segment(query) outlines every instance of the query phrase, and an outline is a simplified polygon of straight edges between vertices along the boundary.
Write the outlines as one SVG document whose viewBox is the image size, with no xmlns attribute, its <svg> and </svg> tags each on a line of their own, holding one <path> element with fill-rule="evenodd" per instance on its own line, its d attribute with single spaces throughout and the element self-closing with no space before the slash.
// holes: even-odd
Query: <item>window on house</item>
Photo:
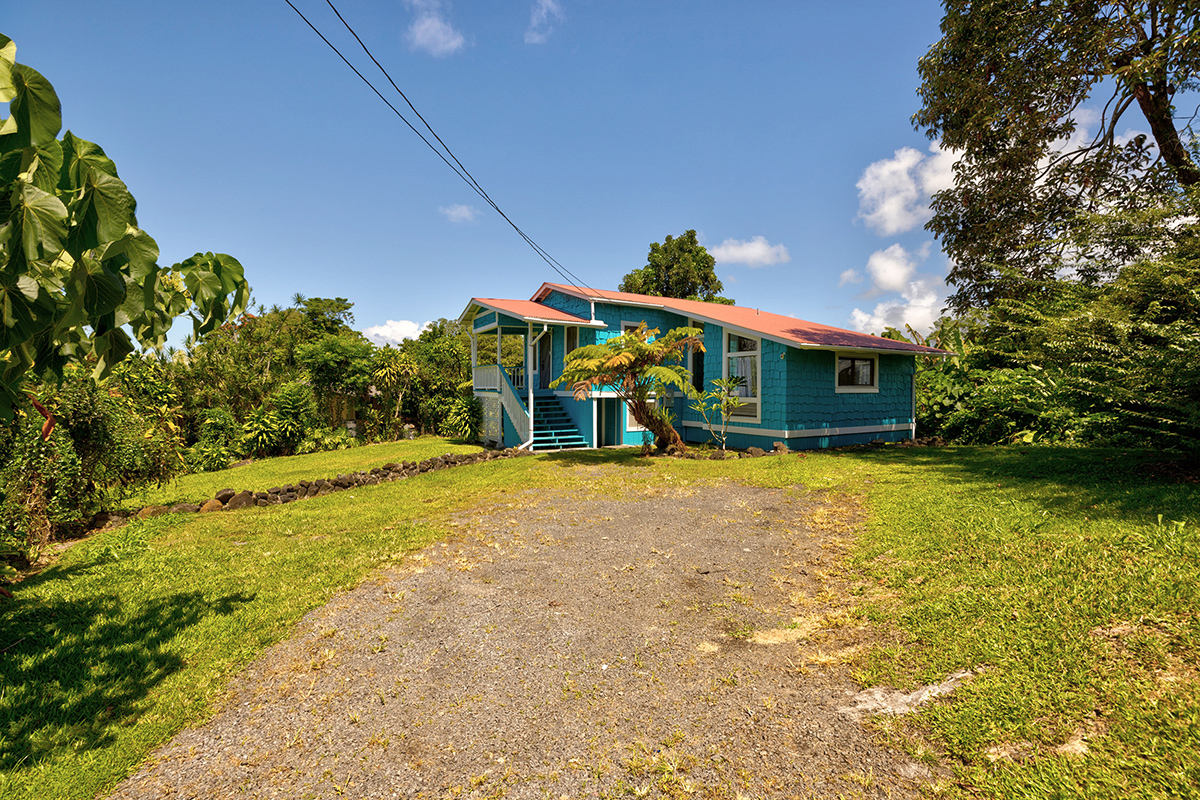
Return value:
<svg viewBox="0 0 1200 800">
<path fill-rule="evenodd" d="M 836 390 L 840 392 L 870 392 L 877 391 L 877 358 L 873 356 L 857 356 L 839 355 L 837 359 Z"/>
<path fill-rule="evenodd" d="M 691 354 L 691 360 L 692 384 L 695 390 L 699 392 L 705 392 L 704 361 L 705 353 L 698 348 L 693 348 Z M 703 323 L 692 320 L 689 323 L 691 327 L 695 327 L 703 330 Z"/>
<path fill-rule="evenodd" d="M 569 327 L 566 329 L 564 351 L 564 364 L 565 366 L 567 356 L 578 347 L 578 327 Z"/>
<path fill-rule="evenodd" d="M 733 412 L 733 417 L 748 417 L 757 420 L 759 416 L 760 366 L 760 340 L 733 333 L 726 333 L 725 352 L 725 378 L 743 378 L 742 383 L 736 393 L 744 403 Z"/>
</svg>

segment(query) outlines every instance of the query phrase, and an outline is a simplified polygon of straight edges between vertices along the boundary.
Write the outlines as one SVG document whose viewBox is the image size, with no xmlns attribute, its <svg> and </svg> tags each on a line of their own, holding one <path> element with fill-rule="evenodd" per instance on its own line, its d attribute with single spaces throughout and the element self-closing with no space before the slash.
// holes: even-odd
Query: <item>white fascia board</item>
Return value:
<svg viewBox="0 0 1200 800">
<path fill-rule="evenodd" d="M 591 321 L 580 318 L 573 320 L 545 319 L 536 317 L 526 316 L 521 318 L 532 323 L 562 326 L 573 326 L 595 328 L 607 328 L 607 324 L 599 320 Z"/>
</svg>

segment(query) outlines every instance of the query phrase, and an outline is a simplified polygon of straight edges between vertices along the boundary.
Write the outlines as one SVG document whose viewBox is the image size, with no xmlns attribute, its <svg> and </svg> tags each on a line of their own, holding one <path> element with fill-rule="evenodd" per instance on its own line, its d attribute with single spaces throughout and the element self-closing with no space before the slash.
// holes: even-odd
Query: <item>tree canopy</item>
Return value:
<svg viewBox="0 0 1200 800">
<path fill-rule="evenodd" d="M 99 379 L 135 349 L 129 333 L 143 346 L 161 347 L 175 317 L 190 314 L 195 335 L 205 335 L 245 308 L 250 295 L 240 262 L 225 254 L 201 253 L 165 269 L 158 265 L 157 243 L 137 226 L 134 198 L 101 147 L 69 132 L 57 139 L 62 123 L 60 102 L 50 82 L 32 68 L 15 62 L 16 46 L 0 34 L 0 103 L 8 102 L 10 116 L 0 122 L 0 417 L 10 421 L 27 375 L 61 377 L 67 365 L 87 361 Z"/>
<path fill-rule="evenodd" d="M 1069 271 L 1087 284 L 1106 280 L 1150 247 L 1162 250 L 1172 246 L 1177 228 L 1162 223 L 1162 214 L 1180 188 L 1200 183 L 1191 117 L 1180 125 L 1175 104 L 1180 95 L 1196 91 L 1200 56 L 1200 7 L 1187 0 L 1101 2 L 1066 0 L 945 0 L 942 37 L 920 62 L 922 108 L 912 119 L 916 127 L 958 154 L 954 186 L 935 194 L 929 230 L 938 236 L 953 265 L 948 281 L 957 288 L 949 303 L 956 312 L 983 306 Z M 1129 126 L 1150 129 L 1150 135 L 1123 136 Z"/>
<path fill-rule="evenodd" d="M 619 291 L 655 296 L 706 301 L 733 305 L 734 300 L 719 296 L 724 287 L 715 274 L 715 260 L 698 241 L 695 230 L 689 230 L 676 239 L 668 234 L 663 243 L 651 243 L 646 265 L 627 274 L 619 285 Z"/>
</svg>

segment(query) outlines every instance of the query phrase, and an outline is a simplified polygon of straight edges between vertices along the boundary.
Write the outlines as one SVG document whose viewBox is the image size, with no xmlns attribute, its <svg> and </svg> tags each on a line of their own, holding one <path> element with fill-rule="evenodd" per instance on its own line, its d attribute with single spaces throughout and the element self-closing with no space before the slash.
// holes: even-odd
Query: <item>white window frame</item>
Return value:
<svg viewBox="0 0 1200 800">
<path fill-rule="evenodd" d="M 747 422 L 760 423 L 762 419 L 762 394 L 761 387 L 763 360 L 762 338 L 738 330 L 725 327 L 722 331 L 722 379 L 729 380 L 729 360 L 731 356 L 740 355 L 750 355 L 745 352 L 731 354 L 729 350 L 729 336 L 735 335 L 743 339 L 751 340 L 756 342 L 756 349 L 753 355 L 757 360 L 757 367 L 755 371 L 754 401 L 755 411 L 753 415 L 738 413 L 742 408 L 737 409 L 730 416 L 730 422 Z"/>
<path fill-rule="evenodd" d="M 836 352 L 834 360 L 833 379 L 835 393 L 879 393 L 879 354 L 850 353 Z M 862 360 L 870 360 L 874 361 L 872 370 L 873 380 L 872 385 L 841 386 L 838 382 L 839 365 L 842 358 L 846 358 Z"/>
</svg>

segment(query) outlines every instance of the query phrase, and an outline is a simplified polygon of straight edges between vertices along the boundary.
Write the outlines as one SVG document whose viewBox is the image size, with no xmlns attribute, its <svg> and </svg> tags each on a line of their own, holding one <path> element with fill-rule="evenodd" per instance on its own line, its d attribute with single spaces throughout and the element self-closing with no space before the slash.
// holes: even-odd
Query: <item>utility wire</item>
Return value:
<svg viewBox="0 0 1200 800">
<path fill-rule="evenodd" d="M 393 112 L 411 130 L 449 167 L 511 226 L 518 235 L 555 271 L 577 289 L 587 288 L 594 293 L 586 284 L 555 259 L 509 218 L 491 198 L 433 129 L 370 51 L 352 27 L 342 16 L 330 0 L 325 0 L 337 17 L 357 41 L 367 55 L 384 75 L 395 90 L 445 151 L 440 150 L 394 106 L 290 0 L 284 0 L 318 36 Z"/>
<path fill-rule="evenodd" d="M 331 0 L 326 0 L 327 4 L 348 31 L 355 39 L 366 54 L 435 139 L 468 179 L 473 189 L 531 245 L 540 256 L 561 268 L 560 275 L 564 272 L 573 279 L 572 285 L 579 288 L 574 281 L 582 283 L 581 279 L 552 257 L 517 226 L 504 213 L 436 132 L 396 83 L 385 68 L 374 56 L 354 29 L 345 19 Z"/>
</svg>

